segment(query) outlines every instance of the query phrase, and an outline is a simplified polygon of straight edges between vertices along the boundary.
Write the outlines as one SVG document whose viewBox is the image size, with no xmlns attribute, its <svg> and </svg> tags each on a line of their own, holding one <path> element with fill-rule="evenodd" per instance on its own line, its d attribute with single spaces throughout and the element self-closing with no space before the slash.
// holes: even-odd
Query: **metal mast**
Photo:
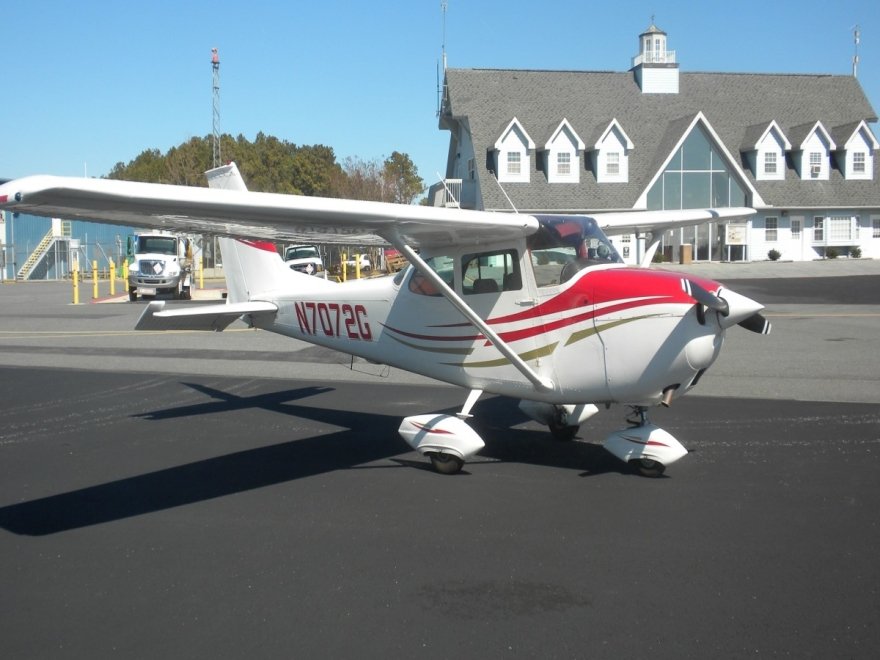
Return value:
<svg viewBox="0 0 880 660">
<path fill-rule="evenodd" d="M 219 94 L 220 90 L 220 63 L 218 50 L 216 47 L 211 49 L 212 55 L 211 59 L 213 79 L 213 144 L 212 159 L 214 168 L 218 167 L 221 163 L 220 140 L 220 111 L 219 106 L 220 98 Z"/>
<path fill-rule="evenodd" d="M 859 55 L 860 33 L 860 27 L 858 24 L 854 26 L 854 55 L 852 61 L 852 74 L 854 78 L 857 78 L 859 61 L 860 61 Z"/>
</svg>

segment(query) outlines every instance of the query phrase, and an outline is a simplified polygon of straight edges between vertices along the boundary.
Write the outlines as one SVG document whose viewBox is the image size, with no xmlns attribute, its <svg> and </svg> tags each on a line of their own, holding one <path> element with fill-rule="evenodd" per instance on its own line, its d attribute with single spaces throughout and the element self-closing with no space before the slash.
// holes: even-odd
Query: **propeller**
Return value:
<svg viewBox="0 0 880 660">
<path fill-rule="evenodd" d="M 723 299 L 713 294 L 697 283 L 684 277 L 682 280 L 682 287 L 686 293 L 699 303 L 708 308 L 718 312 L 723 316 L 729 315 L 729 304 Z"/>
<path fill-rule="evenodd" d="M 746 297 L 729 290 L 724 290 L 724 297 L 711 293 L 698 283 L 686 278 L 682 278 L 682 287 L 693 299 L 706 308 L 718 312 L 723 319 L 721 323 L 723 327 L 730 327 L 735 323 L 748 330 L 760 334 L 769 334 L 771 330 L 771 323 L 757 311 L 763 308 L 760 304 Z M 703 314 L 699 309 L 698 313 Z"/>
<path fill-rule="evenodd" d="M 770 334 L 772 326 L 768 320 L 759 313 L 756 313 L 737 324 L 750 331 L 760 334 Z"/>
</svg>

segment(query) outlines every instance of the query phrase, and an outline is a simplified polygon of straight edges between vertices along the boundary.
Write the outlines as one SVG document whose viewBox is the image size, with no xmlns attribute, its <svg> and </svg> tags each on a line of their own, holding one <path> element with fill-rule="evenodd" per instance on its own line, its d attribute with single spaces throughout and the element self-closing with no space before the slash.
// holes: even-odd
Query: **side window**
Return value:
<svg viewBox="0 0 880 660">
<path fill-rule="evenodd" d="M 522 279 L 520 271 L 518 254 L 516 250 L 499 251 L 470 254 L 465 255 L 462 260 L 462 293 L 465 295 L 522 290 Z"/>
<path fill-rule="evenodd" d="M 442 294 L 436 286 L 432 282 L 413 267 L 408 287 L 411 292 L 421 295 L 434 296 L 441 296 Z M 445 256 L 436 256 L 426 259 L 426 263 L 451 287 L 453 287 L 454 263 L 453 258 Z"/>
</svg>

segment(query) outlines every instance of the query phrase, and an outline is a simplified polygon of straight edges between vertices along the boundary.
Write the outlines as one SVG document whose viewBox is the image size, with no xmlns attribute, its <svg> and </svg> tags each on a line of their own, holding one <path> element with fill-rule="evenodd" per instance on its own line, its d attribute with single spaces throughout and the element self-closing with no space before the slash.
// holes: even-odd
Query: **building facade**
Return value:
<svg viewBox="0 0 880 660">
<path fill-rule="evenodd" d="M 111 261 L 119 267 L 125 257 L 127 237 L 136 231 L 130 228 L 84 221 L 68 221 L 0 211 L 0 280 L 55 280 L 68 278 L 75 268 L 90 273 L 93 262 L 97 262 L 99 270 L 106 271 Z"/>
<path fill-rule="evenodd" d="M 714 223 L 667 232 L 662 245 L 667 258 L 678 259 L 681 246 L 688 244 L 695 260 L 765 260 L 774 255 L 791 261 L 841 256 L 880 258 L 880 182 L 875 161 L 880 146 L 870 126 L 878 117 L 854 76 L 818 75 L 680 72 L 676 51 L 667 49 L 667 34 L 653 25 L 639 36 L 639 52 L 626 72 L 453 69 L 446 70 L 439 126 L 451 132 L 445 181 L 430 190 L 430 203 L 504 212 L 563 213 L 749 206 L 758 211 L 749 221 L 718 226 Z M 642 253 L 644 236 L 616 237 L 617 249 L 632 264 Z"/>
</svg>

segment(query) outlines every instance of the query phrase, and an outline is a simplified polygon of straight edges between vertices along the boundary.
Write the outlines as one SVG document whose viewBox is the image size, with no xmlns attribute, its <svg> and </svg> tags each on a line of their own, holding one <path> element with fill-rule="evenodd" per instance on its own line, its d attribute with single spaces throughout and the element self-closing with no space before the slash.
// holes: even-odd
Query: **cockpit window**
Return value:
<svg viewBox="0 0 880 660">
<path fill-rule="evenodd" d="M 451 287 L 453 287 L 454 267 L 454 261 L 452 257 L 444 256 L 436 256 L 425 259 L 426 263 Z M 414 293 L 421 295 L 434 296 L 438 296 L 442 295 L 438 288 L 427 278 L 414 268 L 410 268 L 413 271 L 409 281 L 409 290 Z"/>
<path fill-rule="evenodd" d="M 534 269 L 537 285 L 541 287 L 557 285 L 565 281 L 581 268 L 595 264 L 624 263 L 615 249 L 593 218 L 578 216 L 537 216 L 540 223 L 539 231 L 528 238 L 528 244 Z"/>
<path fill-rule="evenodd" d="M 462 264 L 462 291 L 464 295 L 510 291 L 522 289 L 522 279 L 519 269 L 519 262 L 517 250 L 507 250 L 463 255 Z"/>
</svg>

